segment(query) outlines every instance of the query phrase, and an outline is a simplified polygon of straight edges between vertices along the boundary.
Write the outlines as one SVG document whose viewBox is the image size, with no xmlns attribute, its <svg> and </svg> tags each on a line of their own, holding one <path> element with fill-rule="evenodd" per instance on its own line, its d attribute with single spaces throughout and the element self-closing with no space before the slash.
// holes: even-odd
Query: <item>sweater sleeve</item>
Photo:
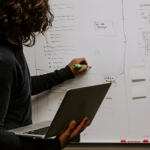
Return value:
<svg viewBox="0 0 150 150">
<path fill-rule="evenodd" d="M 44 140 L 38 139 L 40 140 L 35 139 L 31 139 L 23 137 L 18 137 L 20 136 L 13 134 L 15 133 L 10 132 L 5 129 L 5 120 L 7 112 L 9 108 L 10 102 L 11 93 L 13 92 L 13 86 L 15 75 L 15 68 L 13 62 L 9 61 L 10 60 L 4 61 L 6 60 L 1 61 L 0 59 L 0 82 L 1 80 L 0 87 L 0 91 L 1 89 L 0 96 L 0 150 L 4 150 L 8 149 L 9 150 L 61 150 L 61 146 L 60 142 L 57 138 L 55 139 Z"/>
<path fill-rule="evenodd" d="M 70 66 L 66 66 L 66 67 L 60 70 L 56 70 L 55 72 L 49 73 L 44 75 L 36 76 L 31 77 L 31 83 L 32 91 L 32 95 L 38 94 L 44 91 L 49 90 L 54 86 L 55 86 L 63 82 L 68 79 L 74 78 L 74 76 L 70 68 L 68 67 Z"/>
</svg>

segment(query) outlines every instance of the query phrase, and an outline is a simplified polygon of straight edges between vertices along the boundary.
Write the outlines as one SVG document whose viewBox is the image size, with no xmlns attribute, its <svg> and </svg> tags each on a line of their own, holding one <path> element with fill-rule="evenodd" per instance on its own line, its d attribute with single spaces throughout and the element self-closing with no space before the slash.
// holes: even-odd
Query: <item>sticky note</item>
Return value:
<svg viewBox="0 0 150 150">
<path fill-rule="evenodd" d="M 143 98 L 147 96 L 147 92 L 146 88 L 144 84 L 136 84 L 132 86 L 132 98 L 134 99 L 139 98 Z"/>
<path fill-rule="evenodd" d="M 104 76 L 104 81 L 102 82 L 107 83 L 113 83 L 111 84 L 115 87 L 117 87 L 117 83 L 116 79 L 117 81 L 117 76 Z"/>
<path fill-rule="evenodd" d="M 134 66 L 136 67 L 132 67 L 131 70 L 132 79 L 133 81 L 140 80 L 145 80 L 146 78 L 146 74 L 145 67 L 143 66 Z"/>
</svg>

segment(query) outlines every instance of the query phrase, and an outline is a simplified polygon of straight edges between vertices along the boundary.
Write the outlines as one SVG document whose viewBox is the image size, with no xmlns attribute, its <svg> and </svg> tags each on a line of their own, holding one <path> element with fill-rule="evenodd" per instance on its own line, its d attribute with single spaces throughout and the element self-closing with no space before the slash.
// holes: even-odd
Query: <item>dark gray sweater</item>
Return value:
<svg viewBox="0 0 150 150">
<path fill-rule="evenodd" d="M 31 96 L 42 92 L 50 89 L 57 84 L 61 83 L 67 79 L 73 78 L 73 75 L 69 67 L 67 66 L 63 69 L 54 71 L 55 72 L 39 76 L 30 77 L 28 66 L 22 50 L 18 50 L 11 44 L 5 40 L 1 40 L 0 43 L 0 150 L 7 150 L 5 149 L 14 150 L 60 150 L 61 148 L 60 142 L 58 138 L 54 139 L 55 140 L 50 139 L 46 140 L 35 139 L 31 139 L 23 137 L 18 136 L 13 133 L 8 132 L 7 130 L 32 124 L 31 111 Z"/>
</svg>

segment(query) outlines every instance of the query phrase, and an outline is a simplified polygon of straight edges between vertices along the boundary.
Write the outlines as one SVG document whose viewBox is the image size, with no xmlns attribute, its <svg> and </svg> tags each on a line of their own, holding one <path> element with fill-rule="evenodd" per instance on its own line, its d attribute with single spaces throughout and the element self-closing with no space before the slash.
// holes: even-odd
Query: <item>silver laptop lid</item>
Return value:
<svg viewBox="0 0 150 150">
<path fill-rule="evenodd" d="M 82 120 L 84 117 L 88 117 L 88 119 L 92 124 L 92 121 L 101 104 L 107 93 L 111 85 L 111 83 L 108 84 L 104 84 L 86 87 L 81 88 L 73 89 L 68 90 L 57 112 L 52 122 L 46 135 L 45 134 L 45 138 L 53 137 L 54 136 L 58 136 L 62 134 L 66 129 L 70 123 L 71 121 L 75 120 L 78 125 Z"/>
</svg>

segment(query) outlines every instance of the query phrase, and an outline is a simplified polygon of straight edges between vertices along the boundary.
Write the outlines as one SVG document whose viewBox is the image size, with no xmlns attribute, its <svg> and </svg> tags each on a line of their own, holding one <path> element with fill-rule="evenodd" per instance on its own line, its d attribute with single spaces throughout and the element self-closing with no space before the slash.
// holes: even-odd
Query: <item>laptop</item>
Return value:
<svg viewBox="0 0 150 150">
<path fill-rule="evenodd" d="M 91 86 L 85 87 L 80 88 L 70 89 L 67 91 L 61 104 L 53 120 L 51 121 L 46 121 L 39 123 L 26 126 L 10 130 L 9 131 L 14 133 L 20 136 L 23 136 L 33 138 L 47 139 L 53 137 L 61 135 L 67 128 L 71 121 L 75 120 L 77 124 L 78 125 L 83 119 L 83 118 L 87 117 L 91 124 L 94 117 L 106 95 L 111 85 L 111 83 L 107 84 L 104 84 Z"/>
</svg>

